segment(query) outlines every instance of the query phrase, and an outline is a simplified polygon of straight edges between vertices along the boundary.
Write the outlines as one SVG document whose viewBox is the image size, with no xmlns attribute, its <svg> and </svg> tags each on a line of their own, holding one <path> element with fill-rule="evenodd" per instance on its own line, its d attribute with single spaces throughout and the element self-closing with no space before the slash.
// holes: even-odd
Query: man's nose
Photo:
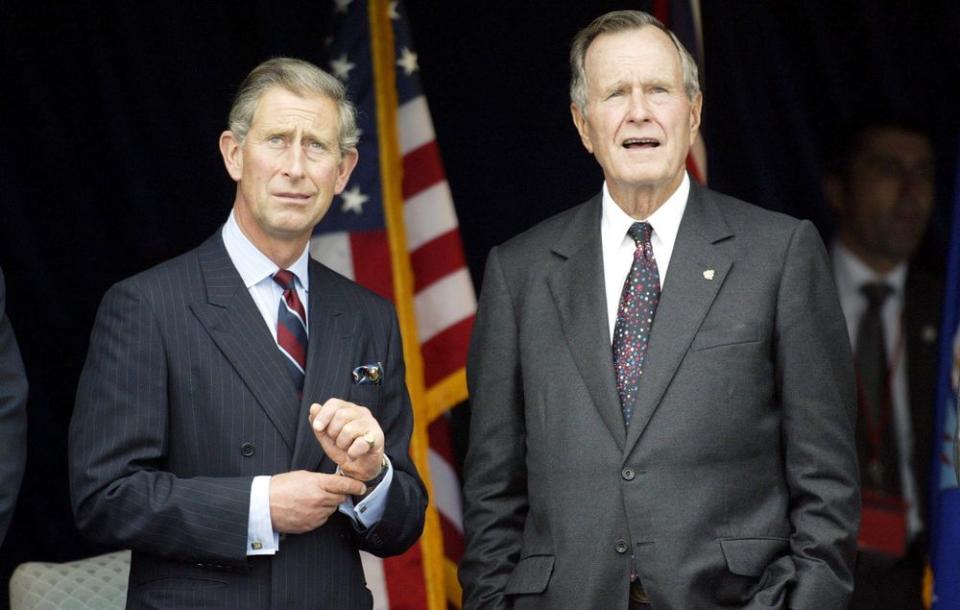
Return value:
<svg viewBox="0 0 960 610">
<path fill-rule="evenodd" d="M 630 120 L 637 122 L 642 122 L 648 120 L 651 114 L 650 109 L 650 102 L 646 95 L 642 92 L 631 93 L 629 99 L 628 116 Z"/>
<path fill-rule="evenodd" d="M 302 178 L 305 174 L 305 153 L 300 145 L 289 146 L 285 152 L 283 160 L 283 174 L 293 179 L 297 179 Z"/>
</svg>

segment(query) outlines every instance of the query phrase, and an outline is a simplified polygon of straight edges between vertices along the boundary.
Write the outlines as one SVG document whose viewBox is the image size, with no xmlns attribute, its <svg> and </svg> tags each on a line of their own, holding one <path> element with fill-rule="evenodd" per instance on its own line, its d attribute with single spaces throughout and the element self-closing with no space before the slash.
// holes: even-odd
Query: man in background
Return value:
<svg viewBox="0 0 960 610">
<path fill-rule="evenodd" d="M 3 272 L 0 268 L 0 545 L 2 545 L 12 518 L 26 462 L 26 404 L 28 388 L 27 380 L 20 354 L 10 321 L 5 312 L 5 286 Z"/>
<path fill-rule="evenodd" d="M 838 231 L 831 250 L 833 270 L 856 362 L 858 386 L 858 415 L 857 440 L 863 495 L 863 510 L 856 575 L 856 589 L 851 607 L 861 609 L 922 609 L 921 586 L 926 550 L 925 527 L 936 387 L 937 333 L 942 305 L 941 279 L 910 262 L 924 236 L 934 203 L 934 153 L 929 136 L 918 126 L 901 120 L 884 119 L 867 121 L 851 129 L 838 147 L 823 183 L 826 197 L 838 220 Z"/>
<path fill-rule="evenodd" d="M 358 551 L 384 556 L 401 553 L 416 541 L 423 527 L 427 493 L 408 455 L 412 424 L 398 324 L 391 304 L 308 257 L 310 236 L 357 164 L 355 112 L 340 81 L 305 61 L 279 57 L 260 64 L 245 78 L 231 108 L 228 128 L 219 139 L 226 171 L 237 184 L 233 209 L 222 228 L 196 249 L 111 287 L 100 306 L 80 384 L 70 432 L 71 494 L 79 530 L 101 543 L 133 549 L 127 608 L 318 608 L 369 609 L 372 605 Z"/>
</svg>

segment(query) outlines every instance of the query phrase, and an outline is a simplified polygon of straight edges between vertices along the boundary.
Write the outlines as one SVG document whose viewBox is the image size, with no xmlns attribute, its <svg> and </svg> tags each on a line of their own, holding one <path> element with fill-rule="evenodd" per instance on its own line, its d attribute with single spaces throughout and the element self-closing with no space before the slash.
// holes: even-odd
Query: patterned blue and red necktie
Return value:
<svg viewBox="0 0 960 610">
<path fill-rule="evenodd" d="M 279 302 L 277 328 L 277 342 L 285 358 L 289 372 L 298 391 L 302 391 L 305 374 L 307 347 L 307 337 L 305 321 L 306 315 L 303 305 L 299 298 L 295 284 L 296 276 L 290 271 L 281 269 L 274 274 L 272 279 L 283 288 L 282 298 Z"/>
<path fill-rule="evenodd" d="M 629 426 L 635 402 L 650 333 L 660 294 L 659 274 L 650 239 L 652 228 L 647 222 L 636 222 L 629 228 L 628 234 L 636 244 L 632 266 L 622 289 L 614 332 L 612 349 L 618 389 L 625 425 Z"/>
</svg>

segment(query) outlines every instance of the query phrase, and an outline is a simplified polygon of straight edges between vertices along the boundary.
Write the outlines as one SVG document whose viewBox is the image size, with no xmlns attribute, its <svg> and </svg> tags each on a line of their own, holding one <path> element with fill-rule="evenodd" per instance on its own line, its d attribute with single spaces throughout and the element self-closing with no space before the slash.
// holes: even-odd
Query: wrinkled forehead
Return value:
<svg viewBox="0 0 960 610">
<path fill-rule="evenodd" d="M 265 89 L 257 99 L 251 122 L 252 127 L 298 127 L 315 131 L 339 131 L 339 119 L 337 105 L 333 99 L 321 93 L 309 91 L 298 91 L 277 85 Z"/>
<path fill-rule="evenodd" d="M 652 25 L 646 25 L 635 28 L 600 34 L 591 41 L 584 58 L 584 70 L 588 81 L 632 73 L 639 73 L 664 79 L 682 81 L 682 67 L 679 51 L 667 33 Z"/>
</svg>

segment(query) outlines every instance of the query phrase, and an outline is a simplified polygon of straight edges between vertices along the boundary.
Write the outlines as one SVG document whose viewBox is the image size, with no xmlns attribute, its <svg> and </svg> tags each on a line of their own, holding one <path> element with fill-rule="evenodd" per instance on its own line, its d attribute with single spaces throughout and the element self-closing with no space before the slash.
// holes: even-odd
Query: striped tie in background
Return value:
<svg viewBox="0 0 960 610">
<path fill-rule="evenodd" d="M 327 42 L 328 69 L 347 85 L 351 99 L 357 104 L 361 134 L 358 165 L 349 184 L 318 227 L 310 249 L 314 258 L 395 302 L 403 336 L 408 386 L 415 411 L 415 426 L 410 450 L 431 495 L 424 535 L 404 556 L 382 560 L 364 553 L 363 558 L 369 588 L 374 592 L 375 608 L 395 610 L 438 610 L 460 606 L 460 592 L 455 569 L 463 548 L 459 481 L 455 466 L 446 411 L 466 398 L 465 366 L 467 346 L 476 308 L 475 292 L 463 254 L 457 218 L 438 151 L 427 104 L 420 87 L 418 59 L 411 42 L 402 4 L 380 0 L 335 0 L 336 32 Z"/>
</svg>

